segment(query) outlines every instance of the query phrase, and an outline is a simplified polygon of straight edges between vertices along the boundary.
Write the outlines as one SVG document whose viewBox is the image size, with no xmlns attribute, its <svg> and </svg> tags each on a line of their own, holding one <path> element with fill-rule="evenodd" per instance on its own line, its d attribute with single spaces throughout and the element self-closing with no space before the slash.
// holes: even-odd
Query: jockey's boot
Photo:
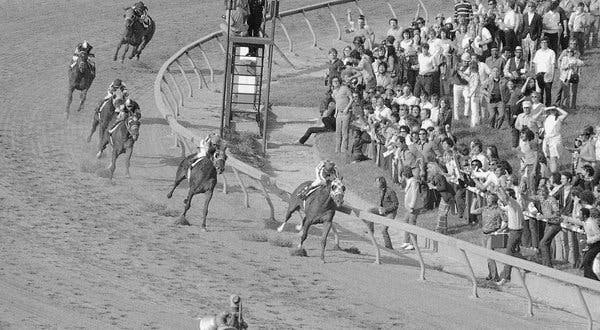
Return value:
<svg viewBox="0 0 600 330">
<path fill-rule="evenodd" d="M 72 63 L 71 61 L 70 68 L 76 67 L 75 66 L 77 62 L 78 57 L 74 55 L 72 58 Z"/>
</svg>

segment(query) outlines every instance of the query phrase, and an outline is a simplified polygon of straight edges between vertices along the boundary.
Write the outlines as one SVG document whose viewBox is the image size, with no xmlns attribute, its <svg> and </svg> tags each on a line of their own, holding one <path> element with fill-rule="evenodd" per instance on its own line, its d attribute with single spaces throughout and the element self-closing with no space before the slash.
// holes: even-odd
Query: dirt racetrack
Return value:
<svg viewBox="0 0 600 330">
<path fill-rule="evenodd" d="M 317 239 L 310 238 L 307 246 L 310 258 L 289 257 L 288 249 L 239 239 L 242 233 L 260 229 L 267 214 L 259 194 L 251 194 L 252 209 L 241 207 L 241 195 L 235 188 L 228 195 L 216 194 L 209 213 L 209 233 L 199 231 L 200 196 L 192 208 L 189 219 L 195 225 L 185 229 L 170 225 L 181 210 L 184 188 L 177 191 L 172 201 L 164 197 L 174 174 L 178 153 L 165 121 L 157 116 L 152 97 L 152 83 L 160 65 L 183 45 L 215 29 L 222 1 L 147 1 L 158 31 L 139 62 L 114 63 L 111 59 L 122 26 L 121 9 L 129 3 L 120 1 L 4 0 L 0 3 L 2 39 L 1 49 L 0 138 L 0 328 L 160 328 L 185 329 L 198 327 L 195 316 L 213 314 L 225 308 L 228 294 L 239 293 L 245 301 L 247 320 L 252 328 L 514 328 L 571 328 L 585 324 L 583 320 L 567 313 L 540 306 L 534 318 L 522 317 L 522 299 L 505 293 L 482 290 L 480 300 L 465 299 L 466 280 L 443 272 L 431 272 L 426 284 L 416 281 L 418 270 L 412 259 L 386 259 L 387 266 L 371 266 L 372 256 L 328 251 L 328 263 L 323 265 L 316 259 Z M 109 159 L 94 160 L 96 136 L 89 145 L 85 143 L 93 107 L 104 94 L 109 83 L 116 77 L 122 78 L 143 110 L 143 124 L 132 162 L 132 179 L 124 179 L 122 160 L 118 162 L 115 186 L 100 175 Z M 84 111 L 65 121 L 64 112 L 68 62 L 76 44 L 86 38 L 96 49 L 97 77 L 90 91 Z M 369 251 L 362 238 L 346 233 L 342 242 Z M 307 1 L 286 1 L 283 8 L 291 8 Z M 280 201 L 275 201 L 278 210 L 284 209 Z"/>
</svg>

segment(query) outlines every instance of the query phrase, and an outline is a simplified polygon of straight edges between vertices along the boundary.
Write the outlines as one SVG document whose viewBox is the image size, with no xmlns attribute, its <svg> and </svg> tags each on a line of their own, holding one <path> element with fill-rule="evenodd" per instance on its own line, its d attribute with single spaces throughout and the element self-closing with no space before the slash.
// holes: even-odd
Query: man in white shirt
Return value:
<svg viewBox="0 0 600 330">
<path fill-rule="evenodd" d="M 512 0 L 508 0 L 507 5 L 508 9 L 504 15 L 503 21 L 501 27 L 504 33 L 504 48 L 508 49 L 512 51 L 516 47 L 517 43 L 516 32 L 519 26 L 519 16 L 515 11 L 516 1 Z"/>
<path fill-rule="evenodd" d="M 418 105 L 419 103 L 419 99 L 413 95 L 412 94 L 411 89 L 409 85 L 404 85 L 402 91 L 402 95 L 399 96 L 393 99 L 392 104 L 405 105 L 409 106 Z"/>
<path fill-rule="evenodd" d="M 419 74 L 416 80 L 414 91 L 416 97 L 420 96 L 422 91 L 428 95 L 432 95 L 433 81 L 433 77 L 436 70 L 437 72 L 437 64 L 436 57 L 432 54 L 429 53 L 429 44 L 426 43 L 422 45 L 422 52 L 418 56 L 418 65 L 415 65 L 415 69 L 419 69 Z"/>
<path fill-rule="evenodd" d="M 587 18 L 584 12 L 584 3 L 580 2 L 577 6 L 575 10 L 570 16 L 568 23 L 568 26 L 571 33 L 571 38 L 577 40 L 580 56 L 584 54 L 585 38 L 585 30 L 587 26 Z"/>
<path fill-rule="evenodd" d="M 399 42 L 403 39 L 402 36 L 402 30 L 399 26 L 398 24 L 398 20 L 395 18 L 391 18 L 389 21 L 390 28 L 388 30 L 386 36 L 393 36 L 395 41 Z"/>
<path fill-rule="evenodd" d="M 551 106 L 551 92 L 554 75 L 556 56 L 555 52 L 551 49 L 548 48 L 548 38 L 542 37 L 540 44 L 540 49 L 537 50 L 532 61 L 532 68 L 536 75 L 536 79 L 541 90 L 541 96 L 546 106 Z"/>
</svg>

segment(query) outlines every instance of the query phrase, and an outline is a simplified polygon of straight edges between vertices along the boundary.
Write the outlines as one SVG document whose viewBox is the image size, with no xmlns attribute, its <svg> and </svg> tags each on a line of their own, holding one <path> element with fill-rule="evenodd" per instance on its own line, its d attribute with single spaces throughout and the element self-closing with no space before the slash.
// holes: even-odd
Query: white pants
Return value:
<svg viewBox="0 0 600 330">
<path fill-rule="evenodd" d="M 465 105 L 464 110 L 464 116 L 470 116 L 470 126 L 475 127 L 479 125 L 481 120 L 480 109 L 480 96 L 476 94 L 472 96 L 468 96 L 466 88 L 464 94 L 463 92 L 463 97 Z"/>
<path fill-rule="evenodd" d="M 453 119 L 457 121 L 460 117 L 459 115 L 461 108 L 465 107 L 463 93 L 467 86 L 463 85 L 458 85 L 454 84 L 453 87 Z"/>
</svg>

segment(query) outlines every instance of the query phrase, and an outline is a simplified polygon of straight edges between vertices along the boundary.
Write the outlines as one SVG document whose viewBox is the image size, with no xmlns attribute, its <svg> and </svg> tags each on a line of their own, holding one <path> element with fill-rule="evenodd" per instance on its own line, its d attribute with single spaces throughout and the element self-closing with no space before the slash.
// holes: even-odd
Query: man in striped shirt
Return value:
<svg viewBox="0 0 600 330">
<path fill-rule="evenodd" d="M 455 2 L 454 9 L 454 16 L 455 20 L 459 20 L 460 16 L 461 17 L 465 18 L 466 21 L 469 21 L 473 13 L 473 9 L 471 3 L 467 0 L 459 0 Z"/>
</svg>

